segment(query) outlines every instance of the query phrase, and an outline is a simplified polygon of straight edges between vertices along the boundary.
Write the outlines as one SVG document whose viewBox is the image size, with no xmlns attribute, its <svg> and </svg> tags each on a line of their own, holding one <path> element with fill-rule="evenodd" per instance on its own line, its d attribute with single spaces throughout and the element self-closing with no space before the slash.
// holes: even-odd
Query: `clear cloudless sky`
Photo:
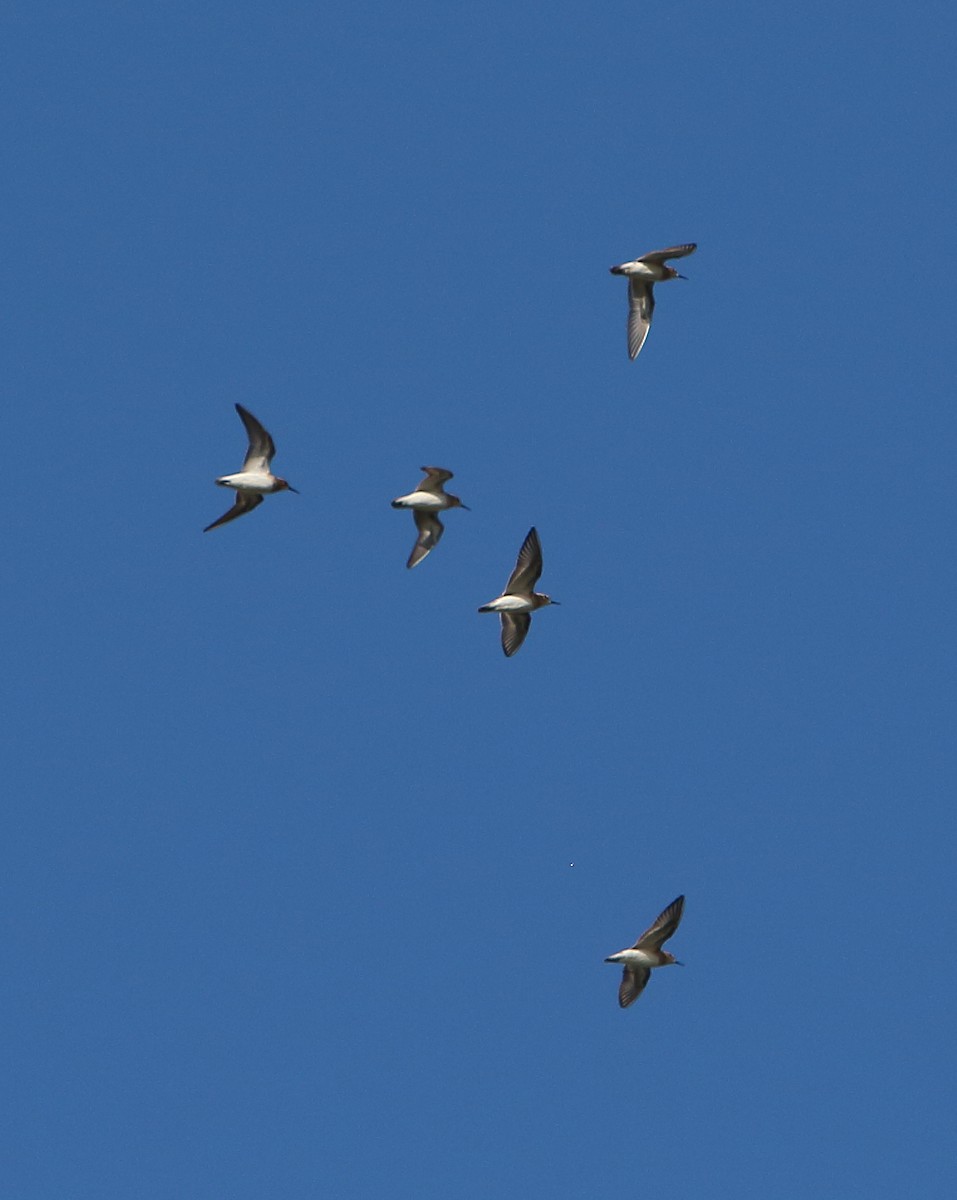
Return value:
<svg viewBox="0 0 957 1200">
<path fill-rule="evenodd" d="M 3 1195 L 13 1200 L 588 1199 L 626 1193 L 682 1200 L 952 1196 L 955 960 L 954 379 L 955 10 L 951 4 L 626 2 L 517 4 L 9 0 L 1 18 L 4 426 L 2 903 Z M 232 498 L 212 481 L 240 467 L 246 443 L 235 401 L 260 417 L 279 445 L 275 468 L 298 489 L 205 536 Z M 498 619 L 475 610 L 500 592 L 530 525 L 544 544 L 543 588 L 563 605 L 537 614 L 519 655 L 502 657 Z M 688 966 L 656 973 L 638 1005 L 618 1010 L 619 968 L 603 964 L 680 892 L 688 899 L 672 949 Z M 657 293 L 655 324 L 636 363 L 625 352 L 626 286 L 609 265 L 685 240 L 700 248 Z M 405 570 L 414 524 L 388 502 L 415 485 L 421 463 L 447 466 L 469 511 L 447 514 L 445 541 L 419 568 Z"/>
</svg>

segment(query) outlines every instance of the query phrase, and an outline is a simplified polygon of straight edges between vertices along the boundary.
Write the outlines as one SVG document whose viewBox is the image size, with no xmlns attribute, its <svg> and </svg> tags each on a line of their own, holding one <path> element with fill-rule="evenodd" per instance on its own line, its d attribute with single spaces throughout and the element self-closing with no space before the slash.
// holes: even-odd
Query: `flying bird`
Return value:
<svg viewBox="0 0 957 1200">
<path fill-rule="evenodd" d="M 499 612 L 501 619 L 502 632 L 501 637 L 504 654 L 509 657 L 515 654 L 523 643 L 529 631 L 532 612 L 541 607 L 559 603 L 545 594 L 534 592 L 534 587 L 543 571 L 541 544 L 534 526 L 528 533 L 519 553 L 515 567 L 510 576 L 501 595 L 496 599 L 480 607 L 478 612 Z"/>
<path fill-rule="evenodd" d="M 425 473 L 425 477 L 412 493 L 394 499 L 391 503 L 395 509 L 405 508 L 413 510 L 413 515 L 418 535 L 406 565 L 410 569 L 423 560 L 439 542 L 444 531 L 444 527 L 437 513 L 450 508 L 459 507 L 468 510 L 458 497 L 444 492 L 444 483 L 453 478 L 453 473 L 443 468 L 426 466 L 419 468 Z"/>
<path fill-rule="evenodd" d="M 653 290 L 654 283 L 674 279 L 686 279 L 673 268 L 666 265 L 666 259 L 683 257 L 692 254 L 697 248 L 695 242 L 650 252 L 634 260 L 609 268 L 612 274 L 627 276 L 629 281 L 628 351 L 631 361 L 636 358 L 642 347 L 649 331 L 655 304 Z"/>
<path fill-rule="evenodd" d="M 634 945 L 606 958 L 604 962 L 624 964 L 623 976 L 619 989 L 619 1006 L 625 1009 L 638 998 L 648 983 L 652 969 L 670 965 L 685 965 L 661 947 L 675 932 L 681 919 L 685 896 L 681 895 L 659 914 L 655 921 L 638 939 Z"/>
<path fill-rule="evenodd" d="M 231 509 L 203 530 L 206 532 L 233 520 L 251 511 L 262 503 L 265 494 L 288 490 L 298 493 L 287 481 L 272 474 L 270 464 L 276 452 L 274 443 L 270 435 L 256 418 L 240 404 L 236 403 L 235 407 L 247 431 L 249 442 L 246 457 L 240 472 L 220 477 L 215 480 L 217 485 L 236 489 L 236 499 Z"/>
</svg>

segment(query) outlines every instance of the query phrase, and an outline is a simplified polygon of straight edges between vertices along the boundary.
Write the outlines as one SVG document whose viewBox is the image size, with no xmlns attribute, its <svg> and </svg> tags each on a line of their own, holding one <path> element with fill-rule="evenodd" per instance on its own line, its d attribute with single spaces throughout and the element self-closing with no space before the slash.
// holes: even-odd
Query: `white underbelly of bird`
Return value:
<svg viewBox="0 0 957 1200">
<path fill-rule="evenodd" d="M 260 492 L 272 492 L 275 482 L 275 477 L 270 474 L 254 473 L 238 473 L 217 478 L 215 482 L 219 485 L 241 490 Z"/>
<path fill-rule="evenodd" d="M 416 492 L 400 497 L 392 501 L 392 506 L 430 511 L 440 511 L 448 507 L 447 496 L 423 492 Z"/>
<path fill-rule="evenodd" d="M 504 612 L 535 612 L 536 606 L 531 598 L 511 595 L 503 595 L 485 605 L 481 611 Z"/>
<path fill-rule="evenodd" d="M 654 968 L 661 965 L 659 954 L 651 955 L 642 950 L 636 949 L 627 949 L 609 957 L 607 961 L 633 967 Z"/>
</svg>

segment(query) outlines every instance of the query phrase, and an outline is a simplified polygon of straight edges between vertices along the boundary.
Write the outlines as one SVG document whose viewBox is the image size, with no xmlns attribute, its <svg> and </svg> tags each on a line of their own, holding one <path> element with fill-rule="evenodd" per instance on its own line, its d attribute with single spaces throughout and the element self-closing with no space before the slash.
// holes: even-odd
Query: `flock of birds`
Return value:
<svg viewBox="0 0 957 1200">
<path fill-rule="evenodd" d="M 542 607 L 559 603 L 546 594 L 533 590 L 543 571 L 542 548 L 534 526 L 525 537 L 514 568 L 500 596 L 478 608 L 479 613 L 498 612 L 501 622 L 501 645 L 507 658 L 520 649 L 529 631 L 532 613 Z M 235 406 L 248 435 L 248 448 L 241 471 L 218 477 L 215 484 L 235 490 L 233 507 L 204 529 L 206 533 L 257 508 L 267 494 L 296 489 L 272 472 L 271 465 L 276 449 L 272 437 L 254 415 L 237 402 Z M 629 358 L 634 361 L 644 344 L 654 315 L 654 284 L 684 277 L 666 263 L 695 252 L 695 242 L 650 252 L 610 268 L 611 273 L 628 277 L 629 305 L 627 336 Z M 682 964 L 661 946 L 675 933 L 682 915 L 685 896 L 680 896 L 664 909 L 634 945 L 604 959 L 623 966 L 623 976 L 619 989 L 619 1005 L 624 1008 L 632 1004 L 644 990 L 653 968 Z M 393 508 L 411 510 L 418 535 L 406 565 L 416 567 L 438 544 L 445 529 L 438 515 L 449 508 L 467 508 L 458 497 L 446 492 L 444 486 L 454 475 L 445 468 L 422 467 L 425 477 L 413 491 L 392 501 Z"/>
</svg>

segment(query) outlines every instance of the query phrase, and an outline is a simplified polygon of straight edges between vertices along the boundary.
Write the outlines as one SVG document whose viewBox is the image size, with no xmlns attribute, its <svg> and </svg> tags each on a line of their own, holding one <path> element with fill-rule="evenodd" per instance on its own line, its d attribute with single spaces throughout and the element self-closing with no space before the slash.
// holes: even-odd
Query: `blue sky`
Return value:
<svg viewBox="0 0 957 1200">
<path fill-rule="evenodd" d="M 300 1197 L 570 1200 L 636 1190 L 671 1199 L 946 1196 L 952 1189 L 954 813 L 953 315 L 953 8 L 878 4 L 448 4 L 32 3 L 4 8 L 4 406 L 11 442 L 4 530 L 6 800 L 2 855 L 5 1193 L 19 1200 Z M 240 467 L 245 443 L 234 402 L 250 407 L 277 440 L 276 470 L 299 489 L 204 537 L 230 500 L 212 480 Z M 495 618 L 474 611 L 500 591 L 531 524 L 544 545 L 543 587 L 563 604 L 538 614 L 522 651 L 504 659 Z M 609 265 L 678 241 L 699 242 L 683 282 L 660 287 L 654 327 L 636 363 L 625 352 L 626 287 Z M 617 1009 L 618 968 L 603 964 L 680 892 L 688 899 L 673 949 L 688 967 L 657 974 L 636 1007 Z M 449 513 L 441 547 L 409 573 L 412 520 L 388 502 L 414 486 L 421 463 L 447 465 L 470 512 Z"/>
</svg>

